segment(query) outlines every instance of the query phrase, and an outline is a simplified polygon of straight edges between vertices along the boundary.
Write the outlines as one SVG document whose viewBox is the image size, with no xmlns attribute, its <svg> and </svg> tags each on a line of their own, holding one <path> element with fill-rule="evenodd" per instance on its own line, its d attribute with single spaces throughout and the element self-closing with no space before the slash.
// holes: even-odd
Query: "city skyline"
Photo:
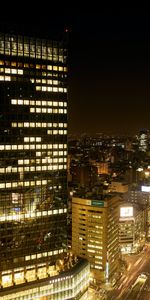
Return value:
<svg viewBox="0 0 150 300">
<path fill-rule="evenodd" d="M 150 283 L 149 263 L 150 243 L 150 149 L 149 118 L 149 73 L 150 65 L 149 52 L 150 48 L 149 31 L 145 31 L 144 15 L 138 24 L 131 14 L 128 20 L 124 13 L 115 17 L 108 10 L 103 14 L 98 12 L 85 14 L 73 12 L 71 16 L 67 11 L 61 15 L 51 7 L 53 14 L 52 18 L 46 20 L 46 15 L 42 16 L 38 25 L 38 17 L 27 18 L 20 21 L 0 24 L 0 175 L 0 221 L 1 225 L 0 246 L 1 257 L 0 270 L 0 299 L 9 300 L 38 299 L 43 300 L 54 299 L 96 299 L 98 294 L 103 299 L 139 298 L 147 299 Z M 71 134 L 76 134 L 77 139 L 72 139 Z M 80 137 L 81 132 L 88 134 Z M 137 133 L 136 137 L 131 135 Z"/>
</svg>

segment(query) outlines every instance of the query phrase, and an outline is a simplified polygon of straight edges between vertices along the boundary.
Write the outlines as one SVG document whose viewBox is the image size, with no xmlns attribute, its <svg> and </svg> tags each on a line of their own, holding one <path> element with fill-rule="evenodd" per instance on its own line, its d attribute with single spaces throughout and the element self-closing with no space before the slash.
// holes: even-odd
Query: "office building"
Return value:
<svg viewBox="0 0 150 300">
<path fill-rule="evenodd" d="M 97 283 L 101 281 L 105 282 L 112 279 L 114 274 L 118 271 L 119 249 L 119 196 L 106 195 L 100 198 L 93 197 L 81 198 L 76 196 L 72 198 L 72 251 L 78 256 L 86 259 L 90 262 L 91 268 L 91 281 Z"/>
<path fill-rule="evenodd" d="M 37 282 L 48 287 L 43 289 L 44 297 L 38 299 L 52 299 L 49 284 L 51 285 L 49 279 L 59 274 L 56 262 L 63 258 L 67 250 L 67 103 L 68 99 L 67 88 L 67 46 L 65 40 L 57 41 L 9 33 L 0 33 L 0 259 L 0 299 L 13 299 L 11 293 L 16 292 L 16 299 L 35 299 L 32 292 L 32 285 L 36 290 Z M 42 296 L 39 290 L 36 295 L 37 298 Z M 31 294 L 29 290 L 31 286 Z"/>
<path fill-rule="evenodd" d="M 128 203 L 123 203 L 120 207 L 119 231 L 119 239 L 120 247 L 122 254 L 138 253 L 143 247 L 145 243 L 146 234 L 145 225 L 145 220 L 146 210 L 142 209 L 138 206 L 136 205 L 132 205 Z"/>
<path fill-rule="evenodd" d="M 1 290 L 0 297 L 1 300 L 23 300 L 28 299 L 33 300 L 38 299 L 43 300 L 47 300 L 56 299 L 54 300 L 63 299 L 86 300 L 88 296 L 89 277 L 90 273 L 90 266 L 87 260 L 79 259 L 77 263 L 71 268 L 69 270 L 62 273 L 52 275 L 48 278 L 30 282 L 29 284 L 22 284 L 14 286 L 13 289 L 7 288 Z"/>
</svg>

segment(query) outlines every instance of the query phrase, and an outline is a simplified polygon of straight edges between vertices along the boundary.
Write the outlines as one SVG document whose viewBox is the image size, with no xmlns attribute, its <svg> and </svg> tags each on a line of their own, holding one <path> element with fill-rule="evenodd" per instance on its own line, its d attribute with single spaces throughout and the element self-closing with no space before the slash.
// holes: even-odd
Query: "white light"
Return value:
<svg viewBox="0 0 150 300">
<path fill-rule="evenodd" d="M 129 207 L 120 207 L 120 217 L 133 217 L 133 207 L 129 206 L 131 207 L 127 206 Z"/>
<path fill-rule="evenodd" d="M 141 188 L 142 192 L 150 192 L 150 186 L 142 186 Z"/>
</svg>

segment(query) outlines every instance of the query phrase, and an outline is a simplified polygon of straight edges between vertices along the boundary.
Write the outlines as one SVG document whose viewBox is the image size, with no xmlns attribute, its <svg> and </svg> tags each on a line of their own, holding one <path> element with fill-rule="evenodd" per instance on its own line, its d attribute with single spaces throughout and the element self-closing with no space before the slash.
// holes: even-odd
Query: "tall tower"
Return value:
<svg viewBox="0 0 150 300">
<path fill-rule="evenodd" d="M 18 35 L 0 33 L 0 40 L 0 285 L 3 291 L 7 288 L 37 280 L 47 278 L 51 275 L 53 263 L 65 253 L 67 247 L 66 222 L 67 208 L 67 81 L 67 48 L 64 42 L 29 37 Z"/>
</svg>

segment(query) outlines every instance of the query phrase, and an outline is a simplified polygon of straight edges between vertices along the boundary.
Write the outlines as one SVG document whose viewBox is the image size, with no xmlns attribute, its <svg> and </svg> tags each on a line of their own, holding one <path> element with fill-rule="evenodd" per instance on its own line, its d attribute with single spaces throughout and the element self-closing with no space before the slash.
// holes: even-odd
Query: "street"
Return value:
<svg viewBox="0 0 150 300">
<path fill-rule="evenodd" d="M 107 297 L 108 300 L 116 299 L 125 300 L 129 294 L 129 293 L 132 289 L 132 286 L 135 282 L 139 274 L 144 272 L 145 273 L 149 274 L 150 270 L 150 245 L 148 245 L 147 249 L 139 254 L 137 255 L 131 255 L 126 257 L 126 259 L 128 263 L 128 268 L 120 279 L 117 285 L 114 289 L 114 290 L 108 292 Z M 148 275 L 148 279 L 145 286 L 144 285 L 140 293 L 142 295 L 138 295 L 138 300 L 143 299 L 141 300 L 149 299 L 150 291 L 150 275 Z M 134 299 L 136 299 L 135 296 Z"/>
<path fill-rule="evenodd" d="M 100 299 L 115 300 L 127 300 L 131 299 L 146 300 L 150 299 L 150 245 L 147 245 L 147 248 L 138 254 L 134 255 L 129 255 L 125 258 L 128 264 L 127 270 L 124 273 L 120 278 L 116 285 L 113 289 L 108 289 L 108 291 L 106 287 L 106 293 L 99 289 L 95 290 L 90 288 L 89 293 L 88 300 L 96 300 Z M 141 284 L 135 286 L 136 281 L 138 277 L 141 273 L 147 274 L 147 280 Z"/>
</svg>

